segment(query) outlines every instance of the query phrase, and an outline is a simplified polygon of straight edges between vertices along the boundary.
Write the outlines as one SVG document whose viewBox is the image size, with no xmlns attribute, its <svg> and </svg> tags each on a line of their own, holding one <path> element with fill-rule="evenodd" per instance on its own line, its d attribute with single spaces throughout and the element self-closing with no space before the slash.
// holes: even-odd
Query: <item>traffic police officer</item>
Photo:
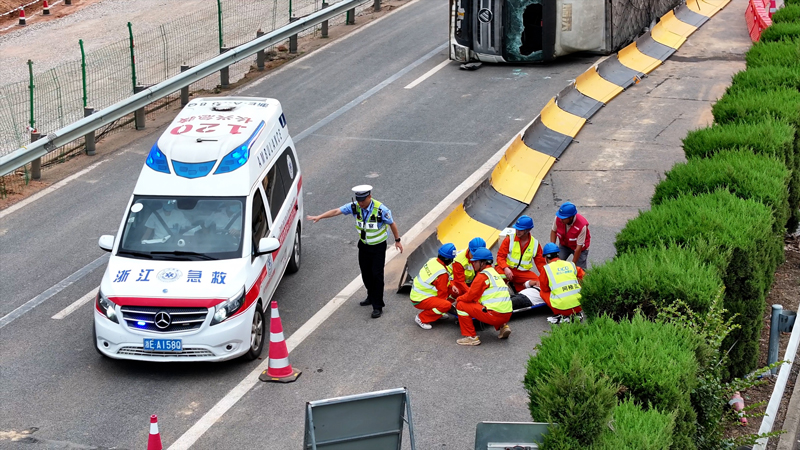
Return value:
<svg viewBox="0 0 800 450">
<path fill-rule="evenodd" d="M 389 209 L 379 201 L 373 200 L 371 195 L 372 185 L 360 185 L 352 188 L 356 200 L 339 208 L 330 210 L 318 216 L 309 215 L 307 219 L 316 222 L 323 219 L 344 214 L 354 216 L 356 228 L 361 237 L 358 244 L 359 254 L 359 265 L 368 296 L 360 305 L 365 306 L 372 305 L 373 309 L 371 317 L 376 319 L 382 315 L 382 309 L 385 305 L 383 300 L 385 255 L 387 247 L 386 242 L 388 236 L 387 227 L 391 229 L 395 242 L 395 247 L 402 253 L 403 249 L 399 232 Z"/>
</svg>

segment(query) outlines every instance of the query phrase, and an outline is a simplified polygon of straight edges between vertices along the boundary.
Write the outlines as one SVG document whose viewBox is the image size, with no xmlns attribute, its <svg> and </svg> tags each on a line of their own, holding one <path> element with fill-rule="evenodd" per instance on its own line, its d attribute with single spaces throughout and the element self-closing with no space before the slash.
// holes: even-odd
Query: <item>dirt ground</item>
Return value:
<svg viewBox="0 0 800 450">
<path fill-rule="evenodd" d="M 63 1 L 54 6 L 50 6 L 50 16 L 42 16 L 42 1 L 37 1 L 33 4 L 25 8 L 26 19 L 36 15 L 35 23 L 58 19 L 75 12 L 89 5 L 99 2 L 103 0 L 72 0 L 72 5 L 66 6 Z M 8 33 L 14 31 L 15 27 L 4 30 L 6 28 L 18 23 L 19 16 L 16 12 L 8 15 L 0 16 L 0 34 Z M 21 6 L 29 3 L 33 0 L 0 0 L 0 14 L 15 10 Z M 57 0 L 53 0 L 48 2 L 51 4 Z"/>
<path fill-rule="evenodd" d="M 772 304 L 781 304 L 784 310 L 798 311 L 800 303 L 800 234 L 785 238 L 785 251 L 786 261 L 778 270 L 775 275 L 775 280 L 765 305 L 764 322 L 760 344 L 759 367 L 767 366 L 768 347 Z M 773 390 L 776 377 L 770 377 L 764 385 L 753 387 L 742 393 L 746 406 L 764 401 L 764 405 L 753 412 L 763 413 L 765 409 Z M 789 400 L 800 369 L 800 364 L 794 363 L 792 369 L 777 416 L 773 426 L 773 430 L 781 430 Z M 731 437 L 757 433 L 761 424 L 762 418 L 758 417 L 749 419 L 747 426 L 732 426 L 726 434 Z M 778 357 L 783 358 L 789 341 L 790 333 L 781 333 Z M 777 448 L 778 438 L 769 439 L 768 450 Z"/>
</svg>

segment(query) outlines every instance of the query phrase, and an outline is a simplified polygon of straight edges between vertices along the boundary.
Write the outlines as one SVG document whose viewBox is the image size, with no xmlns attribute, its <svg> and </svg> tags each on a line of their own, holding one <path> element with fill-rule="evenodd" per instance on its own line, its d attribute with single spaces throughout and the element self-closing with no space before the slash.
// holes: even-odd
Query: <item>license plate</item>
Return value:
<svg viewBox="0 0 800 450">
<path fill-rule="evenodd" d="M 144 350 L 157 351 L 172 351 L 177 352 L 182 351 L 182 339 L 143 339 Z"/>
</svg>

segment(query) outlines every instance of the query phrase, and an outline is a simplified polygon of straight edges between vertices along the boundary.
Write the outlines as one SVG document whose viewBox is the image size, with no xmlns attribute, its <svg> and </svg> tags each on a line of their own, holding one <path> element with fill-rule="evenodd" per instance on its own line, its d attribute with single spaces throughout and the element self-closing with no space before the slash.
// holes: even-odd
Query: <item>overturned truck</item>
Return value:
<svg viewBox="0 0 800 450">
<path fill-rule="evenodd" d="M 461 62 L 476 61 L 498 63 L 533 63 L 550 61 L 560 56 L 578 52 L 589 52 L 603 54 L 613 53 L 633 41 L 658 18 L 680 4 L 683 0 L 450 0 L 450 59 Z"/>
</svg>

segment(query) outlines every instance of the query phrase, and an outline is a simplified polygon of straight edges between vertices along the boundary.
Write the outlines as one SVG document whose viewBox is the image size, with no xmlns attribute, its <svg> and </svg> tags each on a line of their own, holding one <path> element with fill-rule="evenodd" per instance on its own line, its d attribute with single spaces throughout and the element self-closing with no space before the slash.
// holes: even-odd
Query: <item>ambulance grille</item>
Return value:
<svg viewBox="0 0 800 450">
<path fill-rule="evenodd" d="M 122 348 L 116 353 L 120 355 L 159 357 L 213 357 L 214 355 L 211 351 L 204 349 L 185 349 L 179 352 L 145 350 L 141 347 L 126 346 Z"/>
<path fill-rule="evenodd" d="M 183 307 L 154 307 L 132 306 L 121 306 L 122 318 L 130 329 L 140 330 L 158 333 L 171 333 L 184 332 L 199 329 L 206 319 L 209 309 L 202 307 L 189 308 Z M 167 313 L 170 319 L 168 327 L 162 328 L 158 327 L 156 317 L 160 313 Z"/>
</svg>

